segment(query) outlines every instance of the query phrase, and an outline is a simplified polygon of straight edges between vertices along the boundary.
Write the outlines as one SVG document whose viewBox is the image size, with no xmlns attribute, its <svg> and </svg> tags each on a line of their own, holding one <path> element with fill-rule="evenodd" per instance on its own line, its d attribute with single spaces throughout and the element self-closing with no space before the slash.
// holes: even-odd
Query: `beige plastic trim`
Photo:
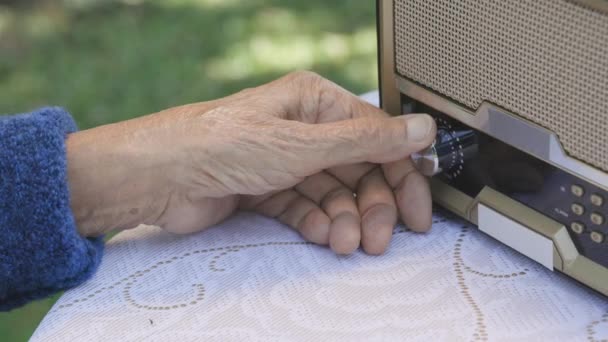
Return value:
<svg viewBox="0 0 608 342">
<path fill-rule="evenodd" d="M 394 46 L 394 0 L 377 0 L 378 2 L 379 38 L 378 42 L 379 70 L 379 80 L 381 89 L 380 98 L 381 108 L 386 112 L 395 116 L 401 114 L 401 97 L 399 89 L 395 86 L 396 80 Z"/>
<path fill-rule="evenodd" d="M 524 225 L 517 222 L 480 202 L 477 206 L 478 220 L 478 229 L 497 240 L 544 266 L 549 270 L 553 271 L 555 267 L 555 256 L 558 256 L 557 260 L 559 265 L 561 260 L 559 254 L 555 254 L 555 249 L 552 239 L 536 232 Z"/>
<path fill-rule="evenodd" d="M 469 221 L 469 214 L 471 207 L 474 203 L 474 199 L 471 197 L 435 178 L 430 178 L 430 184 L 434 202 L 438 204 L 442 207 L 463 218 Z M 474 224 L 477 224 L 476 218 L 474 222 Z"/>
<path fill-rule="evenodd" d="M 608 268 L 602 266 L 579 254 L 573 242 L 568 233 L 567 228 L 560 223 L 488 187 L 484 188 L 475 199 L 436 179 L 432 179 L 431 184 L 432 194 L 436 203 L 473 223 L 477 224 L 478 204 L 481 203 L 510 219 L 553 241 L 553 259 L 554 269 L 560 271 L 608 297 Z"/>
</svg>

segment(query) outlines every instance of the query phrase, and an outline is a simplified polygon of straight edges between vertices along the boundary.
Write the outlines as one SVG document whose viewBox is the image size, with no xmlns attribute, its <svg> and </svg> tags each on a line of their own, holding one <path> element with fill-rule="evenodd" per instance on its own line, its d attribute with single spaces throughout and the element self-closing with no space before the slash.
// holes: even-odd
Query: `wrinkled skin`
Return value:
<svg viewBox="0 0 608 342">
<path fill-rule="evenodd" d="M 318 244 L 327 245 L 338 254 L 349 254 L 361 246 L 369 254 L 381 254 L 387 249 L 395 223 L 401 218 L 413 231 L 427 231 L 431 224 L 431 199 L 427 180 L 412 167 L 409 155 L 426 147 L 432 142 L 435 132 L 434 121 L 426 115 L 410 115 L 393 118 L 312 72 L 296 72 L 262 86 L 246 90 L 219 100 L 176 107 L 135 119 L 73 134 L 67 140 L 69 181 L 72 207 L 81 234 L 85 236 L 97 235 L 111 230 L 131 228 L 141 223 L 154 224 L 174 233 L 196 232 L 224 220 L 238 209 L 253 211 L 275 218 L 297 230 L 305 239 Z"/>
</svg>

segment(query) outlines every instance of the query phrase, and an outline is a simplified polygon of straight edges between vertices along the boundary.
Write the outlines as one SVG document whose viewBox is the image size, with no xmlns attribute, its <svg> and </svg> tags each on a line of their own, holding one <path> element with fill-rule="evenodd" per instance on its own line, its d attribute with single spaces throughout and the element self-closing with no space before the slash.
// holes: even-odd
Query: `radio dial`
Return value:
<svg viewBox="0 0 608 342">
<path fill-rule="evenodd" d="M 451 124 L 442 118 L 437 118 L 437 134 L 435 140 L 431 146 L 426 149 L 411 155 L 412 159 L 416 168 L 425 176 L 433 176 L 439 174 L 443 174 L 449 178 L 453 178 L 457 177 L 462 173 L 465 162 L 476 155 L 478 148 L 478 143 L 476 133 L 471 129 L 464 127 Z"/>
</svg>

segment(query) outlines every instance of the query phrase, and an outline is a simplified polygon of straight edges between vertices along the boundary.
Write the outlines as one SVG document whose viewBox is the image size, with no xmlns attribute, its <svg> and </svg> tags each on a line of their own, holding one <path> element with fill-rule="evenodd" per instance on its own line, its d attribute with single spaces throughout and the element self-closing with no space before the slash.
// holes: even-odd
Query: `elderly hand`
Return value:
<svg viewBox="0 0 608 342">
<path fill-rule="evenodd" d="M 361 245 L 368 254 L 381 254 L 387 247 L 399 216 L 413 231 L 426 231 L 431 225 L 431 199 L 427 180 L 413 169 L 408 155 L 429 146 L 435 135 L 435 123 L 428 115 L 410 115 L 392 118 L 332 83 L 312 73 L 296 72 L 273 82 L 219 100 L 177 107 L 139 118 L 72 134 L 67 140 L 68 170 L 72 209 L 81 234 L 85 236 L 99 235 L 110 230 L 130 228 L 142 223 L 158 225 L 171 232 L 186 233 L 198 231 L 221 221 L 238 209 L 251 210 L 277 219 L 294 228 L 307 240 L 324 245 L 341 254 L 351 253 Z"/>
</svg>

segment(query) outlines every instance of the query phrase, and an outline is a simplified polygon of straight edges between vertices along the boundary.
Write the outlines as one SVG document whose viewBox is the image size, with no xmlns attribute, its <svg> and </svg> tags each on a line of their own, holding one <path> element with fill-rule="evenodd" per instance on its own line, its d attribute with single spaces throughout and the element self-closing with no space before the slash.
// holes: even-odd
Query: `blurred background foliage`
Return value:
<svg viewBox="0 0 608 342">
<path fill-rule="evenodd" d="M 73 114 L 81 129 L 123 120 L 181 104 L 218 98 L 274 79 L 292 70 L 303 69 L 313 70 L 357 94 L 377 88 L 375 14 L 375 1 L 345 0 L 21 0 L 0 0 L 0 113 L 15 113 L 28 111 L 44 105 L 64 106 Z M 56 298 L 51 298 L 8 313 L 0 313 L 0 341 L 26 341 Z"/>
</svg>

